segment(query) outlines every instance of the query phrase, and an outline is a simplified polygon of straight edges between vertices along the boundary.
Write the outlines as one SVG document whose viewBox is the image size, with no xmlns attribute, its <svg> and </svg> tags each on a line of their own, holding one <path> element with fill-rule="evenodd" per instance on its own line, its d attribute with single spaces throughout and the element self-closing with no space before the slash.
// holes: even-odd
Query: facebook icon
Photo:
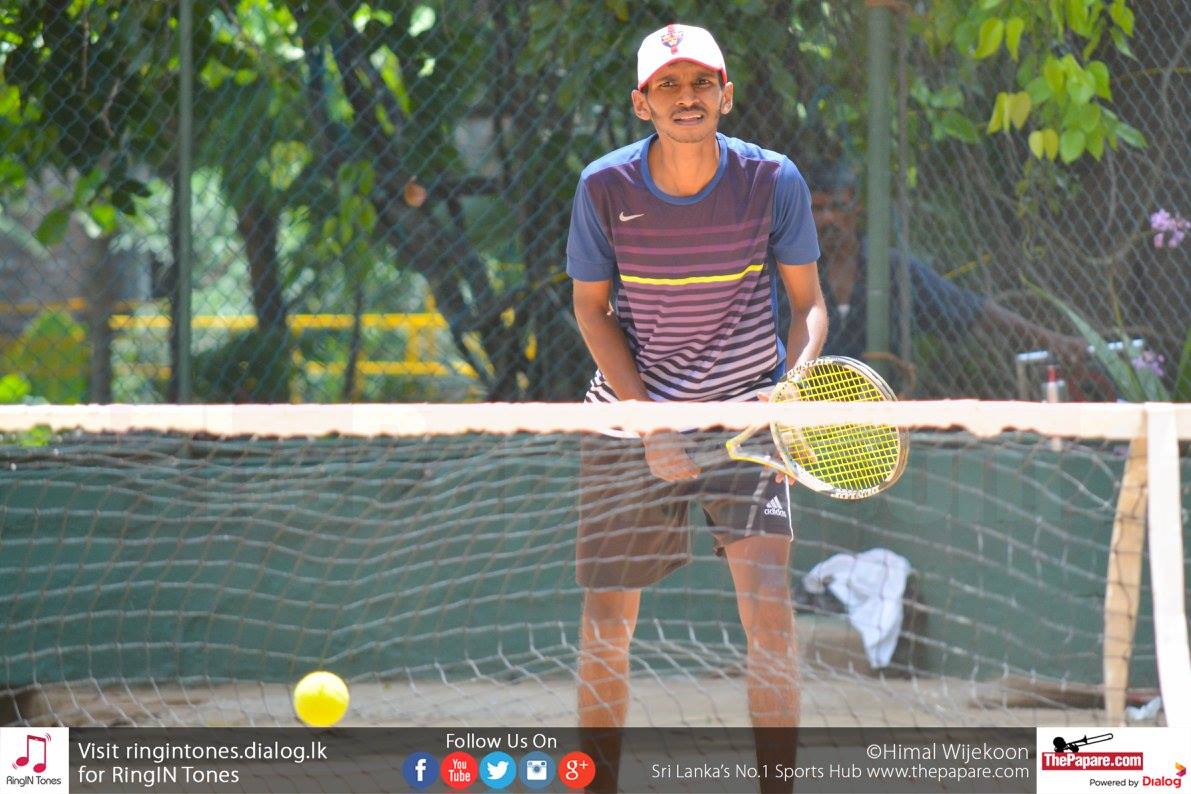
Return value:
<svg viewBox="0 0 1191 794">
<path fill-rule="evenodd" d="M 437 780 L 439 772 L 439 765 L 436 757 L 424 752 L 416 752 L 407 757 L 403 765 L 403 774 L 408 784 L 417 789 L 423 789 L 428 787 Z"/>
</svg>

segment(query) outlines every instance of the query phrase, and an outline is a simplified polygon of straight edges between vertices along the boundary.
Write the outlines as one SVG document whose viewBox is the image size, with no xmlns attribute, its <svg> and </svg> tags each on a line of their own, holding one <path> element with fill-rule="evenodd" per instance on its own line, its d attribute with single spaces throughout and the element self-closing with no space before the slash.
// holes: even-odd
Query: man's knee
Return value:
<svg viewBox="0 0 1191 794">
<path fill-rule="evenodd" d="M 743 595 L 749 601 L 749 608 L 742 611 L 742 624 L 750 643 L 757 643 L 770 648 L 784 647 L 793 641 L 793 606 L 788 586 L 784 581 L 760 588 Z"/>
<path fill-rule="evenodd" d="M 640 591 L 588 591 L 585 597 L 582 617 L 585 636 L 596 642 L 627 646 L 635 629 L 639 605 Z"/>
</svg>

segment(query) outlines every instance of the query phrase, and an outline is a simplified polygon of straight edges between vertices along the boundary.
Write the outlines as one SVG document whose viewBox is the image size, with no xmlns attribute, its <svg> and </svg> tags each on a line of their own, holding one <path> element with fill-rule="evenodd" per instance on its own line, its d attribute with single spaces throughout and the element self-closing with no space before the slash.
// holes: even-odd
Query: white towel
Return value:
<svg viewBox="0 0 1191 794">
<path fill-rule="evenodd" d="M 821 593 L 827 589 L 847 607 L 850 622 L 860 634 L 870 665 L 875 669 L 886 667 L 891 660 L 900 631 L 903 618 L 903 596 L 911 565 L 906 559 L 888 549 L 874 548 L 856 555 L 837 554 L 818 564 L 804 578 L 804 585 L 808 592 Z"/>
</svg>

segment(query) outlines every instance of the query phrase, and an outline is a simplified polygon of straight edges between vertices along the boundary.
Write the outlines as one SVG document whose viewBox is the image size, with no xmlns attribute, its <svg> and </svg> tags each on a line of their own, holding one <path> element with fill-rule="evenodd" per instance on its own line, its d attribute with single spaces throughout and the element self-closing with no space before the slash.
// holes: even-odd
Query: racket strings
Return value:
<svg viewBox="0 0 1191 794">
<path fill-rule="evenodd" d="M 791 433 L 789 427 L 779 426 L 779 434 L 785 443 L 791 457 L 799 462 L 808 473 L 824 481 L 840 487 L 861 489 L 880 484 L 895 470 L 899 459 L 899 435 L 895 427 L 851 424 L 800 429 L 799 433 Z"/>
<path fill-rule="evenodd" d="M 803 428 L 780 423 L 777 429 L 789 455 L 811 475 L 835 487 L 851 490 L 861 490 L 878 486 L 893 474 L 899 463 L 901 441 L 899 431 L 893 426 L 849 423 L 845 424 Z M 775 394 L 776 402 L 784 400 L 853 402 L 886 400 L 885 395 L 866 378 L 850 369 L 834 364 L 824 364 L 808 368 L 779 395 Z"/>
<path fill-rule="evenodd" d="M 841 402 L 880 401 L 886 399 L 880 390 L 869 380 L 847 368 L 832 364 L 811 368 L 796 382 L 801 401 L 834 401 Z"/>
</svg>

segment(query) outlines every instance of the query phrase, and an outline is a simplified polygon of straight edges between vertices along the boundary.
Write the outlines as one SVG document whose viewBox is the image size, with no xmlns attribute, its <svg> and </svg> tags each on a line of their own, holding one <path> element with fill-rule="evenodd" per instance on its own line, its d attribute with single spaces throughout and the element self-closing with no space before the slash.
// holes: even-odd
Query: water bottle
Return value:
<svg viewBox="0 0 1191 794">
<path fill-rule="evenodd" d="M 1047 379 L 1042 385 L 1042 398 L 1044 402 L 1055 403 L 1067 401 L 1067 388 L 1065 380 L 1060 378 L 1057 367 L 1053 364 L 1047 366 Z M 1052 437 L 1050 441 L 1050 448 L 1057 452 L 1063 450 L 1063 440 L 1058 437 Z"/>
</svg>

